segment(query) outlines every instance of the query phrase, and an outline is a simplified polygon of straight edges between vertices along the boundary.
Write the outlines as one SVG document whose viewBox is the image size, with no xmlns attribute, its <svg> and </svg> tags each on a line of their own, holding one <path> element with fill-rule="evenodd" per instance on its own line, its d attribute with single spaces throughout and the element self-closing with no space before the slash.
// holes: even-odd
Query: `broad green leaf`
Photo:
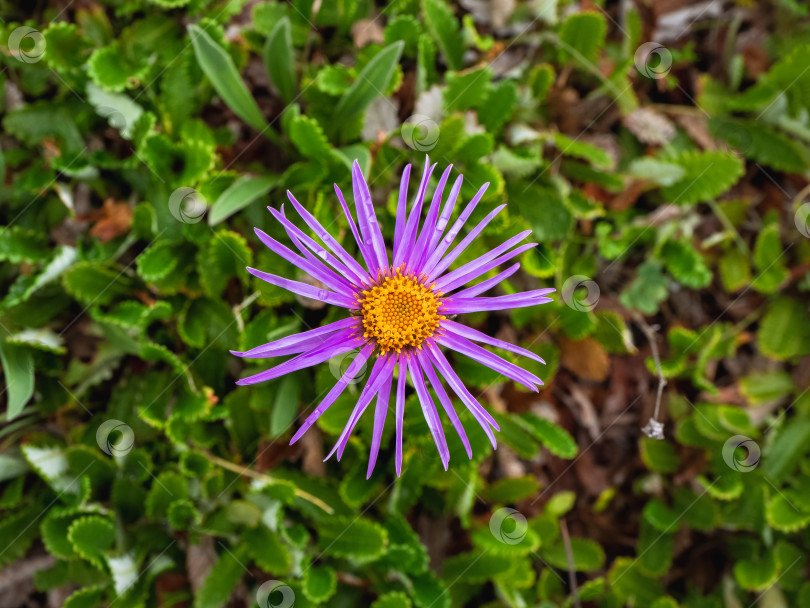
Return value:
<svg viewBox="0 0 810 608">
<path fill-rule="evenodd" d="M 646 261 L 638 269 L 636 278 L 625 291 L 620 294 L 620 301 L 625 307 L 638 310 L 646 314 L 654 314 L 658 309 L 659 304 L 666 299 L 668 294 L 667 281 L 661 272 L 660 266 L 654 262 Z"/>
<path fill-rule="evenodd" d="M 675 160 L 684 170 L 684 176 L 677 182 L 663 189 L 663 194 L 667 201 L 676 204 L 687 205 L 713 199 L 726 191 L 737 182 L 744 172 L 743 162 L 736 156 L 717 151 L 685 152 Z"/>
<path fill-rule="evenodd" d="M 0 361 L 2 365 L 7 404 L 6 409 L 6 422 L 10 421 L 18 416 L 33 395 L 35 374 L 33 358 L 30 348 L 24 345 L 12 344 L 4 340 L 0 340 Z"/>
<path fill-rule="evenodd" d="M 214 226 L 248 206 L 256 200 L 267 195 L 278 183 L 278 178 L 274 176 L 259 176 L 255 177 L 245 175 L 238 179 L 222 193 L 212 206 L 208 214 L 208 224 Z"/>
<path fill-rule="evenodd" d="M 529 475 L 525 475 L 520 477 L 512 477 L 499 480 L 489 486 L 481 493 L 483 498 L 488 501 L 500 504 L 512 504 L 536 494 L 540 487 L 539 483 L 534 476 Z"/>
<path fill-rule="evenodd" d="M 129 292 L 130 281 L 124 273 L 101 263 L 93 262 L 79 262 L 70 267 L 62 276 L 62 281 L 66 291 L 80 302 L 88 306 L 93 304 L 102 305 L 108 304 L 114 299 Z"/>
<path fill-rule="evenodd" d="M 749 591 L 760 592 L 770 586 L 776 581 L 779 574 L 779 569 L 774 551 L 769 549 L 757 555 L 753 555 L 749 558 L 738 561 L 734 564 L 734 574 L 735 578 L 741 587 Z"/>
<path fill-rule="evenodd" d="M 301 375 L 293 373 L 285 376 L 279 381 L 271 415 L 270 429 L 269 436 L 272 438 L 277 438 L 287 432 L 298 413 L 298 404 L 302 389 L 302 382 Z"/>
<path fill-rule="evenodd" d="M 114 523 L 100 516 L 92 515 L 75 520 L 68 528 L 68 538 L 72 544 L 74 549 L 80 556 L 89 561 L 98 568 L 103 568 L 104 560 L 104 554 L 114 546 L 116 540 Z"/>
<path fill-rule="evenodd" d="M 784 427 L 778 430 L 776 438 L 768 448 L 762 460 L 762 469 L 767 478 L 775 483 L 782 481 L 802 462 L 802 458 L 807 452 L 810 441 L 810 419 L 802 417 L 790 420 Z"/>
<path fill-rule="evenodd" d="M 605 553 L 599 544 L 590 539 L 574 537 L 570 539 L 574 570 L 580 571 L 591 571 L 600 569 L 603 565 L 605 560 Z M 552 565 L 558 568 L 567 569 L 568 563 L 565 547 L 561 540 L 549 547 L 544 547 L 540 550 L 542 557 Z"/>
<path fill-rule="evenodd" d="M 289 550 L 276 533 L 271 530 L 264 525 L 260 525 L 246 535 L 244 541 L 249 555 L 262 569 L 280 575 L 287 573 L 291 567 L 292 559 Z"/>
<path fill-rule="evenodd" d="M 291 103 L 295 96 L 296 86 L 296 77 L 294 67 L 294 51 L 292 41 L 290 19 L 286 15 L 278 21 L 266 40 L 263 51 L 265 65 L 271 80 L 279 91 L 281 97 L 285 104 Z"/>
<path fill-rule="evenodd" d="M 303 115 L 298 115 L 291 122 L 288 131 L 289 136 L 293 143 L 304 156 L 317 162 L 325 162 L 333 155 L 333 150 L 319 123 L 313 118 Z"/>
<path fill-rule="evenodd" d="M 810 324 L 807 323 L 808 309 L 807 303 L 790 297 L 782 296 L 771 302 L 759 326 L 757 337 L 759 349 L 764 355 L 780 361 L 789 359 L 810 352 Z"/>
<path fill-rule="evenodd" d="M 139 255 L 136 261 L 138 273 L 145 281 L 156 281 L 163 278 L 172 272 L 175 268 L 178 262 L 178 257 L 173 248 L 173 243 L 163 240 L 159 240 L 151 245 Z"/>
<path fill-rule="evenodd" d="M 371 59 L 359 73 L 355 81 L 338 102 L 331 117 L 331 125 L 334 130 L 339 129 L 346 122 L 358 114 L 362 114 L 373 100 L 387 90 L 393 77 L 403 49 L 404 43 L 400 41 L 384 48 Z"/>
<path fill-rule="evenodd" d="M 384 552 L 387 542 L 387 535 L 385 529 L 368 519 L 358 518 L 332 517 L 319 524 L 319 541 L 325 552 L 338 557 L 349 557 L 358 562 L 366 562 L 376 559 Z"/>
<path fill-rule="evenodd" d="M 382 595 L 371 604 L 371 608 L 411 608 L 412 604 L 410 599 L 404 592 L 396 591 L 392 591 Z"/>
<path fill-rule="evenodd" d="M 462 578 L 469 583 L 482 583 L 507 571 L 510 567 L 510 561 L 503 556 L 492 553 L 475 551 L 473 552 L 456 555 L 445 560 L 442 572 L 442 578 L 450 584 Z"/>
<path fill-rule="evenodd" d="M 592 67 L 598 59 L 599 52 L 604 45 L 607 26 L 606 21 L 603 15 L 594 11 L 584 11 L 570 15 L 560 27 L 559 35 L 561 50 L 561 57 L 563 61 L 573 58 Z"/>
<path fill-rule="evenodd" d="M 521 416 L 521 420 L 526 424 L 527 428 L 534 436 L 539 441 L 553 454 L 561 458 L 571 459 L 575 457 L 578 452 L 578 447 L 575 441 L 567 431 L 549 420 L 532 414 Z"/>
<path fill-rule="evenodd" d="M 250 92 L 242 80 L 230 55 L 204 30 L 196 25 L 189 25 L 189 32 L 196 57 L 200 67 L 211 82 L 214 88 L 230 108 L 241 118 L 255 129 L 268 135 L 275 134 L 268 126 L 266 121 Z"/>
<path fill-rule="evenodd" d="M 666 440 L 659 440 L 643 437 L 640 441 L 640 449 L 641 457 L 646 466 L 652 471 L 660 473 L 673 473 L 678 470 L 680 464 L 680 460 L 677 452 L 673 444 Z"/>
<path fill-rule="evenodd" d="M 233 589 L 245 573 L 243 562 L 245 552 L 239 547 L 235 550 L 231 549 L 220 553 L 218 560 L 210 569 L 206 578 L 194 597 L 194 608 L 220 608 L 227 604 Z"/>
</svg>

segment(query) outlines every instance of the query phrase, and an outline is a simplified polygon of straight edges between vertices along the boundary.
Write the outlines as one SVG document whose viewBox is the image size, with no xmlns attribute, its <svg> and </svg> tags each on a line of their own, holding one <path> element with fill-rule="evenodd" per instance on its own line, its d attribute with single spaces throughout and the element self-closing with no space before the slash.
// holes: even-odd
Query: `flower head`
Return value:
<svg viewBox="0 0 810 608">
<path fill-rule="evenodd" d="M 435 167 L 427 160 L 415 199 L 409 211 L 406 204 L 411 165 L 405 167 L 400 186 L 392 255 L 387 251 L 366 182 L 356 161 L 351 172 L 357 222 L 336 185 L 335 190 L 363 262 L 350 255 L 323 226 L 287 192 L 293 208 L 322 243 L 315 240 L 290 221 L 281 210 L 270 209 L 296 248 L 297 253 L 256 228 L 257 237 L 271 250 L 296 265 L 325 287 L 316 287 L 251 268 L 247 270 L 260 279 L 300 295 L 346 309 L 350 315 L 345 319 L 234 354 L 248 359 L 295 355 L 283 363 L 237 382 L 243 385 L 266 381 L 359 349 L 358 353 L 338 381 L 292 437 L 291 444 L 297 441 L 339 397 L 361 368 L 373 360 L 372 369 L 346 425 L 327 459 L 336 452 L 340 459 L 357 422 L 376 397 L 373 432 L 368 469 L 369 477 L 376 462 L 393 387 L 395 395 L 396 473 L 401 474 L 403 421 L 407 377 L 411 380 L 445 469 L 449 466 L 449 452 L 437 408 L 427 386 L 431 387 L 471 458 L 471 447 L 441 377 L 481 426 L 495 448 L 496 442 L 492 429 L 499 430 L 496 422 L 462 383 L 442 351 L 443 347 L 464 355 L 535 391 L 542 381 L 533 374 L 479 345 L 487 345 L 544 362 L 531 351 L 491 337 L 451 319 L 457 314 L 531 306 L 549 302 L 550 288 L 494 297 L 481 296 L 520 268 L 516 262 L 495 276 L 465 288 L 469 284 L 535 245 L 519 245 L 531 231 L 520 233 L 481 256 L 448 272 L 449 268 L 506 205 L 493 209 L 454 246 L 456 239 L 489 185 L 485 183 L 447 230 L 462 185 L 462 175 L 456 179 L 443 205 L 442 201 L 451 166 L 442 173 L 420 228 L 427 188 Z"/>
</svg>

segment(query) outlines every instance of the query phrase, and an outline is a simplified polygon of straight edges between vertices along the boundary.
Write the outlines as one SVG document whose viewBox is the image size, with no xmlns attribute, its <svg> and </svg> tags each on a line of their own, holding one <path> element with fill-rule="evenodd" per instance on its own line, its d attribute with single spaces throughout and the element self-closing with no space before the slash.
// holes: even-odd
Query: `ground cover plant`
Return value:
<svg viewBox="0 0 810 608">
<path fill-rule="evenodd" d="M 794 0 L 756 2 L 431 0 L 380 2 L 133 0 L 14 3 L 0 0 L 0 286 L 0 361 L 3 370 L 0 439 L 0 606 L 194 606 L 448 608 L 452 606 L 717 608 L 810 606 L 810 187 L 810 10 Z M 265 248 L 253 228 L 288 246 L 288 235 L 266 207 L 281 207 L 301 231 L 312 233 L 290 210 L 286 190 L 352 254 L 358 249 L 332 184 L 351 194 L 353 163 L 365 176 L 384 241 L 394 242 L 401 173 L 408 163 L 418 175 L 427 157 L 439 166 L 427 188 L 429 198 L 449 164 L 448 190 L 460 174 L 459 209 L 489 183 L 459 238 L 502 204 L 504 208 L 450 267 L 458 268 L 526 230 L 537 245 L 514 258 L 522 265 L 487 295 L 557 289 L 544 306 L 471 312 L 457 322 L 543 358 L 544 363 L 497 351 L 545 382 L 538 394 L 466 357 L 446 353 L 463 384 L 497 422 L 497 447 L 451 391 L 470 451 L 439 409 L 447 444 L 447 471 L 413 388 L 405 393 L 401 463 L 392 414 L 378 436 L 371 408 L 358 420 L 340 461 L 324 460 L 346 425 L 373 365 L 359 365 L 358 376 L 295 445 L 289 440 L 357 356 L 352 352 L 247 388 L 235 383 L 283 361 L 231 355 L 342 319 L 331 305 L 256 279 L 247 266 L 318 286 L 300 267 Z"/>
</svg>

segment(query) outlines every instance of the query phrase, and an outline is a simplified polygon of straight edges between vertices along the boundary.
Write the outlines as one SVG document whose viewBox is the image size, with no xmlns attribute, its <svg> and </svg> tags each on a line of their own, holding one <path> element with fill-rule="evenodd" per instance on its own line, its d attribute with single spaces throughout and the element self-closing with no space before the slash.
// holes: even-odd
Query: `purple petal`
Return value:
<svg viewBox="0 0 810 608">
<path fill-rule="evenodd" d="M 453 165 L 449 165 L 444 171 L 434 192 L 428 212 L 417 240 L 415 246 L 406 260 L 406 264 L 417 272 L 420 270 L 423 256 L 426 251 L 430 236 L 436 225 L 441 201 L 447 180 Z"/>
<path fill-rule="evenodd" d="M 404 170 L 401 179 L 397 208 L 394 241 L 394 250 L 396 251 L 399 246 L 405 226 L 407 209 L 407 192 L 411 168 L 409 163 Z"/>
<path fill-rule="evenodd" d="M 490 426 L 499 431 L 499 426 L 492 416 L 486 411 L 470 393 L 463 384 L 435 343 L 430 343 L 426 351 L 428 355 L 444 379 L 462 401 L 471 413 L 474 416 L 492 444 L 493 448 L 497 447 L 496 439 Z"/>
<path fill-rule="evenodd" d="M 316 280 L 320 281 L 330 289 L 350 297 L 356 292 L 357 288 L 325 266 L 316 257 L 305 258 L 297 254 L 259 229 L 254 227 L 254 231 L 261 241 L 272 251 L 303 270 Z"/>
<path fill-rule="evenodd" d="M 420 186 L 406 223 L 402 238 L 399 243 L 399 247 L 395 250 L 394 255 L 393 267 L 399 267 L 407 258 L 411 250 L 415 244 L 417 230 L 425 195 L 426 189 L 435 166 L 429 164 L 429 157 L 426 157 L 426 162 Z"/>
<path fill-rule="evenodd" d="M 486 344 L 530 358 L 541 363 L 545 364 L 544 360 L 534 353 L 526 349 L 492 337 L 482 332 L 450 320 L 444 320 L 439 323 L 443 330 L 448 334 Z"/>
<path fill-rule="evenodd" d="M 318 221 L 318 220 L 305 209 L 298 202 L 288 190 L 287 192 L 288 197 L 293 206 L 302 218 L 324 244 L 332 250 L 342 262 L 354 272 L 358 276 L 363 279 L 370 279 L 365 272 L 362 267 Z"/>
<path fill-rule="evenodd" d="M 436 284 L 437 288 L 443 291 L 448 292 L 476 277 L 483 273 L 478 270 L 496 259 L 531 234 L 531 230 L 526 230 L 514 236 L 492 250 L 470 262 L 466 263 L 455 270 L 437 279 Z M 443 260 L 439 267 L 436 268 L 437 273 L 445 261 Z"/>
<path fill-rule="evenodd" d="M 247 266 L 248 272 L 258 278 L 264 281 L 305 297 L 328 303 L 333 305 L 351 309 L 358 309 L 359 305 L 356 298 L 333 292 L 326 289 L 316 287 L 268 273 Z"/>
<path fill-rule="evenodd" d="M 367 479 L 369 479 L 372 473 L 378 457 L 388 406 L 393 379 L 393 368 L 390 374 L 387 375 L 385 383 L 378 393 L 375 411 L 372 441 L 369 457 L 369 462 L 367 470 Z M 396 362 L 396 356 L 393 361 Z"/>
<path fill-rule="evenodd" d="M 533 306 L 551 302 L 554 300 L 545 295 L 556 290 L 552 289 L 541 289 L 504 296 L 490 297 L 459 298 L 455 295 L 445 300 L 441 310 L 441 314 L 458 314 L 485 311 L 490 311 Z"/>
<path fill-rule="evenodd" d="M 464 446 L 469 458 L 472 459 L 472 451 L 465 431 L 441 382 L 437 377 L 429 358 L 423 351 L 416 354 L 417 360 L 421 366 L 435 392 L 447 415 L 457 432 Z"/>
<path fill-rule="evenodd" d="M 408 363 L 405 354 L 400 354 L 398 358 L 399 363 L 398 370 L 399 377 L 398 377 L 395 407 L 396 423 L 396 437 L 395 441 L 396 445 L 395 461 L 397 476 L 401 476 L 402 460 L 402 442 L 404 415 L 405 391 L 408 372 Z"/>
<path fill-rule="evenodd" d="M 438 244 L 453 212 L 461 188 L 463 184 L 463 176 L 459 175 L 456 180 L 433 230 L 426 253 L 431 253 Z"/>
<path fill-rule="evenodd" d="M 304 368 L 312 366 L 349 351 L 357 348 L 358 343 L 362 343 L 362 339 L 352 339 L 352 330 L 342 330 L 325 339 L 320 345 L 305 352 L 281 364 L 254 375 L 238 380 L 236 385 L 249 385 L 273 379 Z"/>
<path fill-rule="evenodd" d="M 436 265 L 450 246 L 465 223 L 476 207 L 490 183 L 486 182 L 479 190 L 473 198 L 467 205 L 461 214 L 454 223 L 449 232 L 440 241 L 437 248 L 433 251 L 421 271 L 429 275 L 431 269 Z"/>
<path fill-rule="evenodd" d="M 295 243 L 297 238 L 318 257 L 327 262 L 340 274 L 352 278 L 352 281 L 359 285 L 370 282 L 370 278 L 358 263 L 345 253 L 345 259 L 342 254 L 338 253 L 344 261 L 348 261 L 351 266 L 356 266 L 363 274 L 350 270 L 345 264 L 323 246 L 320 245 L 302 231 L 285 217 L 283 213 L 270 207 L 267 208 L 271 213 L 282 225 L 287 233 Z"/>
<path fill-rule="evenodd" d="M 367 343 L 359 352 L 350 364 L 344 373 L 323 400 L 307 418 L 303 424 L 294 435 L 290 441 L 290 445 L 296 442 L 338 398 L 364 365 L 373 351 L 375 346 Z"/>
<path fill-rule="evenodd" d="M 375 363 L 357 402 L 336 444 L 324 460 L 328 460 L 337 450 L 337 460 L 341 459 L 348 441 L 354 428 L 372 399 L 376 396 L 387 379 L 392 376 L 394 357 L 380 356 Z"/>
<path fill-rule="evenodd" d="M 385 246 L 368 186 L 356 159 L 352 167 L 352 183 L 359 228 L 365 244 L 371 244 L 376 260 L 376 267 L 370 269 L 372 275 L 376 275 L 376 270 L 384 270 L 388 268 L 388 260 Z"/>
<path fill-rule="evenodd" d="M 260 358 L 273 357 L 302 352 L 310 348 L 310 344 L 316 345 L 324 341 L 324 336 L 340 330 L 351 328 L 355 331 L 361 329 L 359 320 L 353 316 L 333 323 L 307 331 L 295 334 L 254 348 L 244 352 L 230 351 L 234 355 L 245 358 Z"/>
<path fill-rule="evenodd" d="M 451 273 L 439 279 L 444 282 L 444 291 L 450 292 L 498 267 L 507 261 L 535 247 L 537 243 L 527 243 L 494 259 L 485 260 L 490 255 L 486 255 L 465 266 L 467 270 L 462 274 L 454 275 L 450 278 Z"/>
<path fill-rule="evenodd" d="M 411 378 L 417 393 L 423 412 L 426 421 L 437 448 L 445 470 L 448 470 L 449 456 L 449 451 L 440 420 L 434 404 L 425 384 L 420 365 L 415 361 L 410 364 Z"/>
<path fill-rule="evenodd" d="M 367 267 L 371 267 L 373 260 L 373 254 L 370 248 L 364 243 L 359 233 L 351 213 L 340 189 L 337 184 L 334 184 L 334 188 L 339 201 L 349 225 L 359 250 Z"/>
<path fill-rule="evenodd" d="M 427 264 L 424 271 L 428 276 L 435 277 L 439 277 L 466 249 L 480 234 L 484 229 L 497 215 L 506 205 L 504 204 L 497 207 L 488 214 L 465 237 L 454 249 L 443 258 L 435 263 L 431 268 Z"/>
<path fill-rule="evenodd" d="M 499 273 L 493 277 L 459 292 L 453 294 L 453 298 L 463 297 L 470 298 L 485 292 L 494 287 L 513 274 L 519 269 L 520 265 L 519 263 L 515 263 L 507 269 Z"/>
<path fill-rule="evenodd" d="M 537 385 L 543 385 L 542 381 L 533 374 L 464 338 L 459 337 L 446 333 L 438 339 L 439 343 L 468 357 L 525 386 L 534 392 L 538 392 Z"/>
</svg>

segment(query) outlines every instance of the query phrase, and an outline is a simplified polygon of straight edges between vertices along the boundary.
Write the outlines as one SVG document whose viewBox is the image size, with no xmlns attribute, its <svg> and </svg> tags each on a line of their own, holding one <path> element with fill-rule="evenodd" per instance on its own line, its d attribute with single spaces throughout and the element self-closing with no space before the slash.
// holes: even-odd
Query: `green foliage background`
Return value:
<svg viewBox="0 0 810 608">
<path fill-rule="evenodd" d="M 810 606 L 807 559 L 810 548 L 810 395 L 808 391 L 810 242 L 800 189 L 807 183 L 810 136 L 810 78 L 805 8 L 788 0 L 760 3 L 771 17 L 763 46 L 769 68 L 751 75 L 734 43 L 706 59 L 692 41 L 671 47 L 672 69 L 658 78 L 635 55 L 645 37 L 643 14 L 631 6 L 618 25 L 614 3 L 595 2 L 585 11 L 562 2 L 518 4 L 506 26 L 443 1 L 254 3 L 199 0 L 111 0 L 42 7 L 33 14 L 3 2 L 0 184 L 0 324 L 6 419 L 0 435 L 0 565 L 47 552 L 54 563 L 34 576 L 36 590 L 69 589 L 68 607 L 274 605 L 282 596 L 261 585 L 274 579 L 293 589 L 296 606 L 442 607 L 571 605 L 680 607 Z M 365 481 L 371 420 L 362 420 L 342 462 L 319 463 L 354 404 L 348 392 L 297 448 L 285 447 L 298 418 L 335 381 L 328 365 L 250 388 L 236 389 L 233 381 L 272 362 L 241 362 L 229 354 L 336 317 L 248 276 L 246 264 L 294 277 L 297 270 L 259 246 L 253 226 L 286 241 L 264 206 L 281 204 L 286 189 L 348 243 L 331 183 L 350 191 L 350 164 L 356 157 L 370 180 L 386 237 L 392 232 L 399 174 L 407 161 L 421 167 L 425 155 L 464 174 L 462 200 L 491 184 L 472 222 L 505 201 L 508 205 L 468 256 L 529 227 L 539 248 L 522 256 L 523 273 L 503 286 L 507 291 L 542 285 L 558 287 L 555 304 L 496 315 L 470 315 L 465 322 L 507 334 L 545 357 L 543 398 L 560 413 L 559 425 L 539 416 L 525 392 L 459 359 L 462 380 L 480 391 L 501 425 L 499 454 L 467 418 L 475 455 L 468 462 L 459 441 L 451 441 L 451 471 L 443 472 L 416 400 L 407 402 L 405 472 L 394 477 L 390 423 L 376 471 Z M 606 417 L 595 439 L 566 409 L 572 384 L 606 401 L 614 388 L 605 365 L 639 367 L 639 385 L 625 392 L 619 440 Z M 654 401 L 656 367 L 649 355 L 646 317 L 664 354 L 666 440 L 641 437 Z M 593 448 L 613 475 L 596 496 L 581 485 L 572 467 Z M 597 306 L 560 297 L 570 276 L 594 279 L 601 293 Z M 762 456 L 748 472 L 727 442 L 739 434 Z M 570 560 L 563 540 L 562 519 L 572 531 Z M 712 573 L 697 571 L 708 551 Z M 569 566 L 577 572 L 577 592 L 570 585 Z"/>
</svg>

